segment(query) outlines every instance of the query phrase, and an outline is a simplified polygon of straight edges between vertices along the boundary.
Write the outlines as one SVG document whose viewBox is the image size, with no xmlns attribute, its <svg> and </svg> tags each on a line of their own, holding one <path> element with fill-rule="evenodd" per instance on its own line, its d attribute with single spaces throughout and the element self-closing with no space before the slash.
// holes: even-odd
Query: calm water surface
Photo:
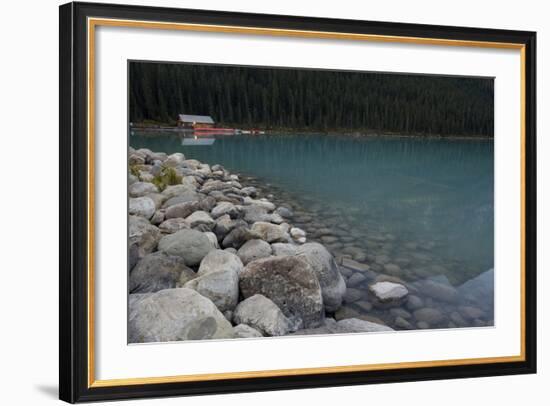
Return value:
<svg viewBox="0 0 550 406">
<path fill-rule="evenodd" d="M 172 134 L 153 136 L 134 132 L 130 137 L 130 146 L 171 153 L 182 152 L 187 157 L 211 164 L 221 164 L 231 171 L 253 177 L 260 183 L 274 188 L 276 198 L 281 195 L 296 211 L 297 217 L 293 223 L 309 230 L 308 237 L 321 240 L 336 254 L 344 252 L 349 244 L 361 249 L 370 257 L 384 255 L 404 269 L 402 277 L 412 280 L 443 274 L 453 285 L 457 286 L 493 267 L 494 213 L 493 185 L 494 181 L 493 140 L 428 139 L 397 137 L 373 137 L 355 138 L 343 136 L 312 135 L 220 136 L 209 146 L 184 146 L 180 137 Z M 317 231 L 326 227 L 333 228 L 340 239 L 322 237 Z M 347 229 L 352 236 L 344 235 Z"/>
</svg>

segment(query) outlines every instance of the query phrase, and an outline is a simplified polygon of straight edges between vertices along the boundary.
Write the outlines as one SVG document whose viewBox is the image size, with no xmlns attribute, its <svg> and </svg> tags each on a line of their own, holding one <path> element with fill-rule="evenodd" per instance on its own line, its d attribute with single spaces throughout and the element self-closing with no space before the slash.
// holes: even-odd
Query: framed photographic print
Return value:
<svg viewBox="0 0 550 406">
<path fill-rule="evenodd" d="M 531 32 L 69 2 L 60 11 L 60 398 L 69 402 L 333 386 L 528 373 L 536 372 L 536 296 L 535 33 Z"/>
</svg>

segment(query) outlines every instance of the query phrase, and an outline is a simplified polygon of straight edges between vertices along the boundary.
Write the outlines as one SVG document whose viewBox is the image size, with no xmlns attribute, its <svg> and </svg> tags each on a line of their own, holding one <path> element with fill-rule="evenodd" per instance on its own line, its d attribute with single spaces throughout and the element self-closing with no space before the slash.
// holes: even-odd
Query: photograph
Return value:
<svg viewBox="0 0 550 406">
<path fill-rule="evenodd" d="M 258 66 L 131 60 L 127 64 L 128 134 L 110 134 L 115 137 L 127 137 L 128 293 L 127 344 L 176 342 L 192 340 L 262 339 L 337 334 L 395 334 L 400 331 L 446 329 L 494 329 L 494 277 L 495 232 L 494 77 Z"/>
</svg>

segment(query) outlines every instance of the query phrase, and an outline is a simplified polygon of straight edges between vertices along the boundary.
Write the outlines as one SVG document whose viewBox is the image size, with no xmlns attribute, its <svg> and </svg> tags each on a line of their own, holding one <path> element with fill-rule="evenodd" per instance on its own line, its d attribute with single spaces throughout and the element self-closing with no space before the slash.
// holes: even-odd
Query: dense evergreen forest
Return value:
<svg viewBox="0 0 550 406">
<path fill-rule="evenodd" d="M 153 121 L 173 124 L 179 113 L 209 115 L 220 125 L 234 126 L 238 128 L 293 129 L 320 131 L 334 130 L 349 131 L 373 131 L 416 134 L 493 136 L 493 80 L 489 79 L 335 71 L 176 64 L 132 62 L 130 66 L 129 96 L 130 106 L 130 121 L 135 122 Z"/>
</svg>

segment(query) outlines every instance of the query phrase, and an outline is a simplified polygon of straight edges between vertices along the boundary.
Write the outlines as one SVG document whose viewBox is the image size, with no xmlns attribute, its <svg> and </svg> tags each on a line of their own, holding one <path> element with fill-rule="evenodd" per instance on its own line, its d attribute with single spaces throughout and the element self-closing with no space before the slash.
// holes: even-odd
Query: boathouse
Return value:
<svg viewBox="0 0 550 406">
<path fill-rule="evenodd" d="M 214 127 L 214 120 L 209 116 L 194 115 L 182 114 L 178 115 L 177 123 L 178 127 L 187 128 L 210 128 Z"/>
</svg>

